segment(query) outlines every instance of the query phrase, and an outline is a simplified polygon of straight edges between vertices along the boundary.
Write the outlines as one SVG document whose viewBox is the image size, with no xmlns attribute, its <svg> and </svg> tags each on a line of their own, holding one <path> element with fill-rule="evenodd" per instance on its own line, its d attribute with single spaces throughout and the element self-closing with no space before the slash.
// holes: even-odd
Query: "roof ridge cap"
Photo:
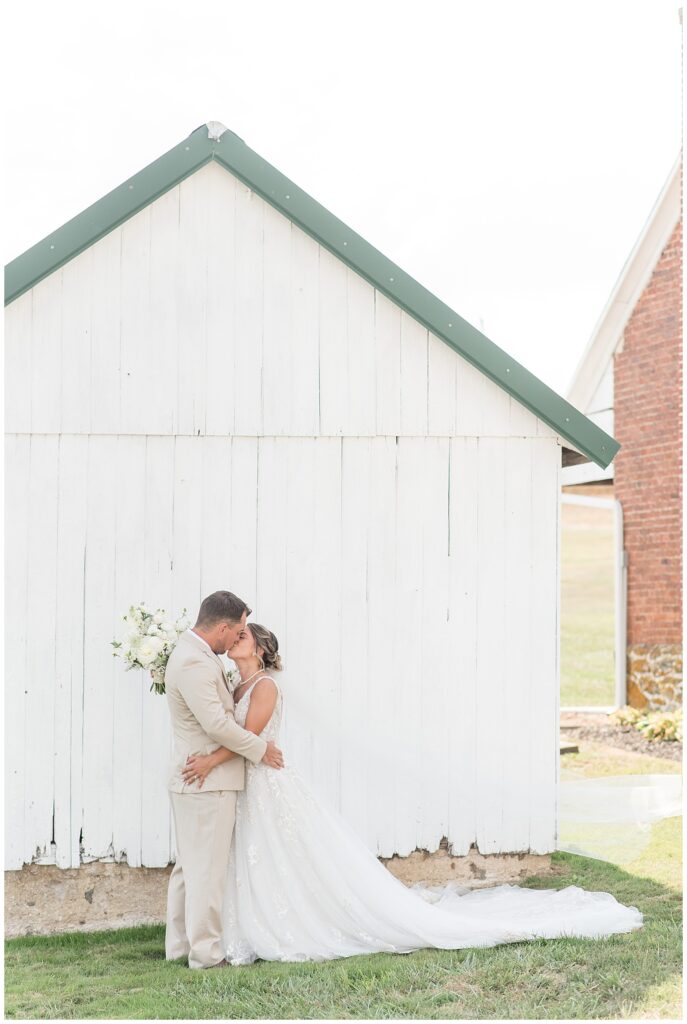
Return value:
<svg viewBox="0 0 687 1024">
<path fill-rule="evenodd" d="M 219 141 L 222 135 L 229 130 L 221 121 L 212 120 L 205 123 L 208 130 L 208 138 L 214 141 Z M 232 132 L 231 134 L 236 134 Z"/>
</svg>

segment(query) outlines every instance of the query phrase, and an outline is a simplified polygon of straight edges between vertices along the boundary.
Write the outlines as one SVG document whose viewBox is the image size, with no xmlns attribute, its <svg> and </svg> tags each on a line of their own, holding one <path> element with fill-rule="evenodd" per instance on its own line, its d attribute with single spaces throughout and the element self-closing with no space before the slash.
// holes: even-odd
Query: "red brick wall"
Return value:
<svg viewBox="0 0 687 1024">
<path fill-rule="evenodd" d="M 624 332 L 623 351 L 614 356 L 614 435 L 622 446 L 615 459 L 615 495 L 623 504 L 626 548 L 628 555 L 628 644 L 682 643 L 681 559 L 682 445 L 682 224 L 681 220 L 662 254 Z"/>
</svg>

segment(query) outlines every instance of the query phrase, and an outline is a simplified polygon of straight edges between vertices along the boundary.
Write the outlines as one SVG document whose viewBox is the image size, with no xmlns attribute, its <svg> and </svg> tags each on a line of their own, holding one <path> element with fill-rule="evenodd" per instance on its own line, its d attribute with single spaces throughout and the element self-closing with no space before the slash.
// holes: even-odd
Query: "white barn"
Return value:
<svg viewBox="0 0 687 1024">
<path fill-rule="evenodd" d="M 176 614 L 220 587 L 239 593 L 280 640 L 288 702 L 283 747 L 287 755 L 382 857 L 436 849 L 445 838 L 454 853 L 549 852 L 555 848 L 558 774 L 559 502 L 562 464 L 589 460 L 605 468 L 619 444 L 218 123 L 208 123 L 6 267 L 6 610 L 6 869 L 37 862 L 69 867 L 100 858 L 153 867 L 167 865 L 174 854 L 165 781 L 169 742 L 166 701 L 150 693 L 142 674 L 124 671 L 109 645 L 129 604 L 142 600 Z"/>
</svg>

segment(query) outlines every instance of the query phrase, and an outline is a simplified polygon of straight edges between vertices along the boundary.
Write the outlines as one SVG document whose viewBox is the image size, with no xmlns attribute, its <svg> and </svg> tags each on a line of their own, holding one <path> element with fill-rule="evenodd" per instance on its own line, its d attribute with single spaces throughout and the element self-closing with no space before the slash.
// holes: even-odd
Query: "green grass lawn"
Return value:
<svg viewBox="0 0 687 1024">
<path fill-rule="evenodd" d="M 681 762 L 652 756 L 583 739 L 575 741 L 579 746 L 579 752 L 561 755 L 561 777 L 596 777 L 626 774 L 681 774 L 682 768 Z"/>
<path fill-rule="evenodd" d="M 561 544 L 561 706 L 611 705 L 614 701 L 614 586 L 613 518 L 610 510 L 562 504 Z"/>
<path fill-rule="evenodd" d="M 552 855 L 563 875 L 528 879 L 531 887 L 561 887 L 568 884 L 612 892 L 621 902 L 639 907 L 646 917 L 643 930 L 599 940 L 575 939 L 545 940 L 447 952 L 428 950 L 402 956 L 380 954 L 318 964 L 259 963 L 250 967 L 202 972 L 164 961 L 163 927 L 150 926 L 120 931 L 18 939 L 6 942 L 6 1018 L 261 1019 L 327 1018 L 332 1019 L 504 1019 L 681 1018 L 681 819 L 673 817 L 654 826 L 651 843 L 638 860 L 622 869 L 612 864 L 562 853 Z M 579 755 L 577 774 L 597 774 L 602 758 L 598 750 Z"/>
<path fill-rule="evenodd" d="M 681 897 L 670 881 L 675 865 L 665 866 L 679 839 L 673 819 L 656 827 L 654 841 L 637 871 L 627 872 L 605 863 L 563 854 L 553 857 L 567 872 L 554 880 L 530 878 L 529 884 L 549 887 L 570 884 L 612 892 L 624 903 L 636 905 L 646 916 L 643 930 L 599 940 L 573 939 L 548 940 L 450 952 L 425 950 L 403 956 L 380 954 L 319 964 L 258 964 L 251 967 L 205 972 L 165 962 L 161 925 L 112 932 L 14 940 L 6 944 L 6 1017 L 11 1018 L 210 1018 L 287 1019 L 330 1018 L 523 1019 L 680 1017 Z"/>
<path fill-rule="evenodd" d="M 6 942 L 6 1018 L 259 1019 L 389 1019 L 617 1019 L 628 1018 L 681 1019 L 681 818 L 670 818 L 654 826 L 650 844 L 635 861 L 621 869 L 613 864 L 563 853 L 553 854 L 553 861 L 564 873 L 555 877 L 531 877 L 525 884 L 535 887 L 557 888 L 570 884 L 613 893 L 621 902 L 639 907 L 646 917 L 643 930 L 599 940 L 575 939 L 545 940 L 447 952 L 428 950 L 402 956 L 380 954 L 318 964 L 259 963 L 250 967 L 204 972 L 164 961 L 163 926 L 149 926 L 119 931 L 17 939 Z M 679 772 L 680 764 L 580 740 L 580 753 L 562 756 L 562 774 L 588 777 L 629 772 Z"/>
</svg>

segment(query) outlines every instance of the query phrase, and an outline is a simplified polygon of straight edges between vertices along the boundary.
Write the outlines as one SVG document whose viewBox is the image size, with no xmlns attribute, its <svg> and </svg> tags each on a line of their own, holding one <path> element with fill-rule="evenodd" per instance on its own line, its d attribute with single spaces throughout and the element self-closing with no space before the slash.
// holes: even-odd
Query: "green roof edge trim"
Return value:
<svg viewBox="0 0 687 1024">
<path fill-rule="evenodd" d="M 5 266 L 5 306 L 209 161 L 214 159 L 458 353 L 599 466 L 605 469 L 622 446 L 613 438 L 463 318 L 255 152 L 230 130 L 222 128 L 219 138 L 212 137 L 206 123 L 190 134 L 187 138 Z"/>
<path fill-rule="evenodd" d="M 5 270 L 5 306 L 44 278 L 161 196 L 212 158 L 212 149 L 207 136 L 207 130 L 197 129 L 185 140 L 127 180 L 6 265 Z"/>
</svg>

